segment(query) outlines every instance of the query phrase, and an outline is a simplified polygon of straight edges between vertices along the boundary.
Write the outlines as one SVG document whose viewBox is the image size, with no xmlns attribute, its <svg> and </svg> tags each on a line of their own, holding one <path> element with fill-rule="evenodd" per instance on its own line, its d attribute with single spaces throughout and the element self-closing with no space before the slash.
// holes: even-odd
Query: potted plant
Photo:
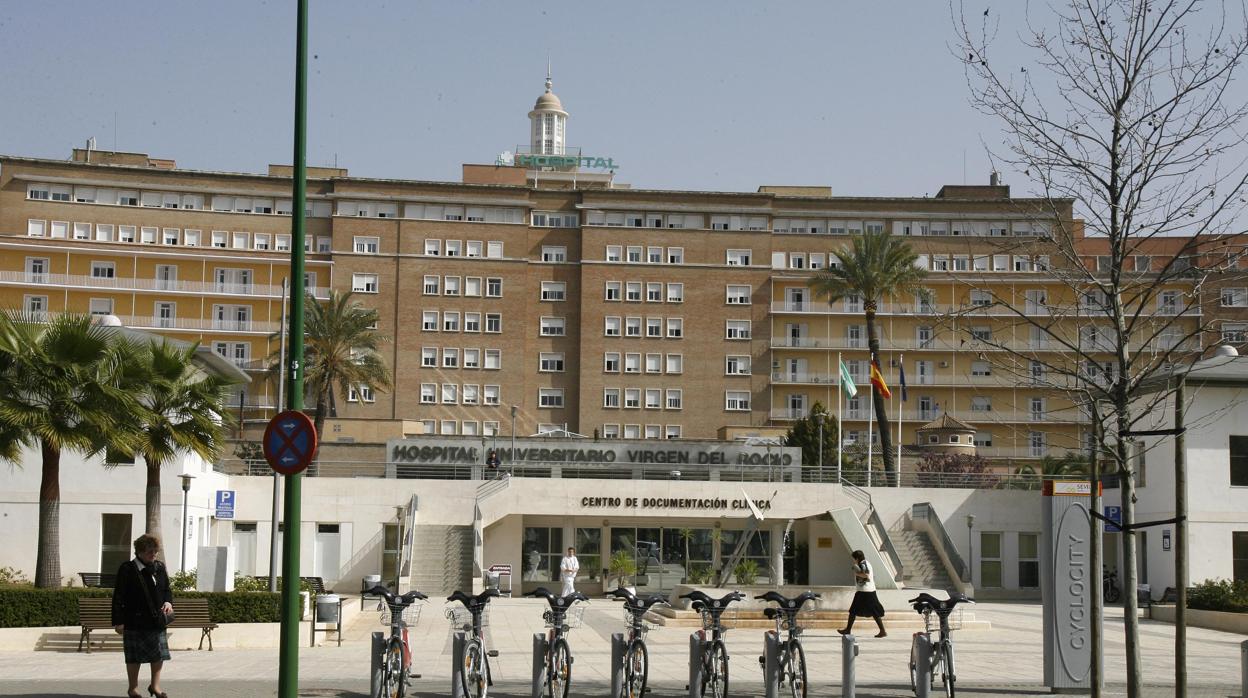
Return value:
<svg viewBox="0 0 1248 698">
<path fill-rule="evenodd" d="M 734 575 L 737 584 L 745 586 L 753 585 L 756 582 L 759 570 L 759 565 L 755 560 L 749 559 L 743 559 L 734 567 Z"/>
<path fill-rule="evenodd" d="M 636 562 L 631 552 L 627 550 L 621 550 L 611 555 L 608 571 L 610 575 L 615 578 L 618 585 L 626 588 L 635 593 L 632 578 L 636 575 L 637 569 Z"/>
</svg>

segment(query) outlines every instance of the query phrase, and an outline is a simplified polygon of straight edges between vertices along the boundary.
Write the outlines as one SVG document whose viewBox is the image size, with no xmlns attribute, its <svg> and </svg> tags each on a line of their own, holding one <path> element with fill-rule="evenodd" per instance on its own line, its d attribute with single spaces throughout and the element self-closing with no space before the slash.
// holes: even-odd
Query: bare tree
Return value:
<svg viewBox="0 0 1248 698">
<path fill-rule="evenodd" d="M 1033 184 L 1035 195 L 1050 203 L 1055 228 L 1020 245 L 1047 249 L 1052 258 L 1047 267 L 1057 297 L 1038 299 L 1048 312 L 1030 312 L 1003 298 L 995 299 L 1017 325 L 1035 329 L 1050 345 L 1044 353 L 1013 345 L 1010 352 L 1029 377 L 1068 391 L 1073 401 L 1096 401 L 1108 409 L 1086 411 L 1104 415 L 1102 452 L 1120 474 L 1124 524 L 1134 523 L 1135 475 L 1130 435 L 1137 422 L 1170 396 L 1164 391 L 1143 396 L 1140 383 L 1192 356 L 1211 322 L 1200 314 L 1202 299 L 1239 271 L 1242 250 L 1226 236 L 1242 232 L 1245 190 L 1244 123 L 1248 111 L 1237 76 L 1246 51 L 1244 16 L 1195 1 L 1068 0 L 1041 21 L 1029 21 L 1020 38 L 1033 61 L 1020 65 L 998 61 L 992 50 L 1001 25 L 993 13 L 954 7 L 958 57 L 963 62 L 974 108 L 1000 122 L 1005 140 L 993 156 Z M 1128 696 L 1140 696 L 1141 684 L 1136 597 L 1136 546 L 1132 535 L 1123 535 Z M 1073 203 L 1074 217 L 1058 215 Z"/>
</svg>

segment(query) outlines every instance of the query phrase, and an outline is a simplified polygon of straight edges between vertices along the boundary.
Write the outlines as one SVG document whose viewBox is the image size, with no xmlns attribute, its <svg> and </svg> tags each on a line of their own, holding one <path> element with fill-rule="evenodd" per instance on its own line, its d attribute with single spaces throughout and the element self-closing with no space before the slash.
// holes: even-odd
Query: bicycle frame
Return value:
<svg viewBox="0 0 1248 698">
<path fill-rule="evenodd" d="M 471 622 L 467 628 L 470 633 L 465 649 L 466 655 L 474 644 L 480 647 L 480 657 L 485 680 L 483 685 L 478 684 L 481 696 L 488 692 L 488 687 L 493 685 L 491 669 L 489 659 L 491 655 L 483 628 L 484 626 L 483 616 L 491 598 L 500 595 L 496 589 L 488 589 L 476 596 L 470 596 L 461 591 L 455 591 L 448 598 L 448 602 L 460 602 L 471 616 Z M 468 678 L 467 674 L 462 674 L 465 694 L 469 692 L 467 684 Z M 449 619 L 454 617 L 453 609 L 448 609 L 447 614 Z"/>
<path fill-rule="evenodd" d="M 384 689 L 392 696 L 404 696 L 406 691 L 406 682 L 411 675 L 409 671 L 411 666 L 411 650 L 408 638 L 408 628 L 403 618 L 404 611 L 418 600 L 426 600 L 427 596 L 418 591 L 413 590 L 397 596 L 382 586 L 376 586 L 367 593 L 380 597 L 390 612 L 390 635 L 382 650 L 381 663 Z M 391 647 L 396 641 L 401 649 L 398 676 L 394 676 L 389 661 Z M 394 689 L 389 688 L 392 681 L 395 682 Z"/>
<path fill-rule="evenodd" d="M 771 591 L 754 598 L 778 604 L 773 608 L 768 608 L 764 611 L 765 615 L 775 621 L 775 635 L 779 652 L 776 663 L 780 685 L 789 684 L 794 695 L 805 696 L 807 689 L 806 664 L 801 639 L 802 629 L 797 619 L 805 603 L 821 597 L 818 593 L 808 591 L 791 599 L 787 598 L 775 591 Z M 790 666 L 791 658 L 798 655 L 800 666 Z M 766 671 L 765 657 L 759 656 L 760 663 Z"/>
<path fill-rule="evenodd" d="M 952 635 L 952 630 L 949 619 L 958 603 L 974 603 L 974 600 L 962 594 L 951 593 L 948 600 L 939 600 L 929 594 L 924 593 L 910 601 L 914 609 L 924 617 L 925 627 L 923 631 L 914 633 L 911 653 L 911 672 L 912 688 L 917 693 L 921 681 L 928 686 L 934 684 L 937 672 L 943 668 L 943 675 L 946 695 L 951 696 L 955 694 L 954 685 L 956 681 Z M 931 647 L 930 659 L 927 666 L 919 667 L 917 663 L 918 651 L 918 641 L 921 636 Z M 938 640 L 933 643 L 930 619 L 933 612 L 938 618 Z"/>
<path fill-rule="evenodd" d="M 567 693 L 571 678 L 571 669 L 573 657 L 565 636 L 570 629 L 566 622 L 568 612 L 577 601 L 588 602 L 588 598 L 579 591 L 564 597 L 557 596 L 543 586 L 525 595 L 532 597 L 543 598 L 547 600 L 550 609 L 544 613 L 544 618 L 548 618 L 551 626 L 547 636 L 546 656 L 544 660 L 548 691 L 553 698 L 563 698 Z M 555 665 L 560 647 L 566 652 L 566 672 L 561 672 Z M 554 695 L 556 679 L 559 685 L 560 695 Z"/>
</svg>

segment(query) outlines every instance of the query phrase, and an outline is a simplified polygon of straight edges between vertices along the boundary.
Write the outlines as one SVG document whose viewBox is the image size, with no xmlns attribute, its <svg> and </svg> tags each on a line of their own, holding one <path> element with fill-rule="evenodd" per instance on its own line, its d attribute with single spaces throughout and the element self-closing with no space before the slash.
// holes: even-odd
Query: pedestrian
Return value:
<svg viewBox="0 0 1248 698">
<path fill-rule="evenodd" d="M 170 659 L 165 628 L 173 608 L 168 574 L 164 564 L 156 558 L 160 550 L 160 541 L 155 535 L 143 534 L 134 541 L 135 558 L 122 564 L 117 572 L 113 594 L 111 618 L 115 632 L 123 636 L 123 648 L 129 686 L 126 694 L 132 698 L 140 698 L 138 691 L 139 674 L 142 664 L 150 664 L 151 678 L 146 692 L 157 698 L 167 698 L 160 686 L 163 663 Z"/>
<path fill-rule="evenodd" d="M 574 582 L 579 569 L 579 562 L 575 555 L 575 549 L 572 547 L 568 547 L 566 556 L 562 559 L 560 567 L 562 583 L 562 588 L 561 595 L 565 597 L 575 592 Z"/>
<path fill-rule="evenodd" d="M 491 449 L 488 454 L 486 460 L 486 465 L 489 470 L 491 479 L 497 476 L 500 464 L 500 460 L 495 450 Z"/>
<path fill-rule="evenodd" d="M 878 598 L 873 578 L 873 571 L 871 566 L 865 559 L 864 553 L 860 550 L 855 550 L 852 554 L 856 591 L 850 606 L 847 625 L 844 629 L 837 629 L 842 636 L 851 633 L 856 616 L 868 616 L 873 618 L 879 629 L 875 637 L 882 638 L 887 636 L 882 619 L 885 613 L 883 607 Z"/>
</svg>

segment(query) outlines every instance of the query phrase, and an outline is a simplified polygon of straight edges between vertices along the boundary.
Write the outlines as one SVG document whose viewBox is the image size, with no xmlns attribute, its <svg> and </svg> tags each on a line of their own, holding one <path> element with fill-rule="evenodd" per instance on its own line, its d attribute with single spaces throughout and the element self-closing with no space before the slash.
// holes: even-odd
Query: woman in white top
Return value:
<svg viewBox="0 0 1248 698">
<path fill-rule="evenodd" d="M 884 610 L 878 598 L 873 578 L 873 571 L 861 550 L 856 550 L 851 554 L 854 561 L 853 568 L 856 586 L 856 592 L 851 603 L 846 628 L 837 630 L 841 635 L 849 634 L 857 616 L 869 616 L 874 619 L 879 629 L 878 633 L 875 637 L 882 638 L 887 636 L 882 620 L 884 614 Z"/>
<path fill-rule="evenodd" d="M 575 555 L 575 550 L 572 546 L 567 549 L 567 554 L 562 560 L 560 566 L 562 585 L 561 596 L 567 596 L 575 592 L 574 584 L 575 578 L 579 570 L 579 563 Z"/>
</svg>

